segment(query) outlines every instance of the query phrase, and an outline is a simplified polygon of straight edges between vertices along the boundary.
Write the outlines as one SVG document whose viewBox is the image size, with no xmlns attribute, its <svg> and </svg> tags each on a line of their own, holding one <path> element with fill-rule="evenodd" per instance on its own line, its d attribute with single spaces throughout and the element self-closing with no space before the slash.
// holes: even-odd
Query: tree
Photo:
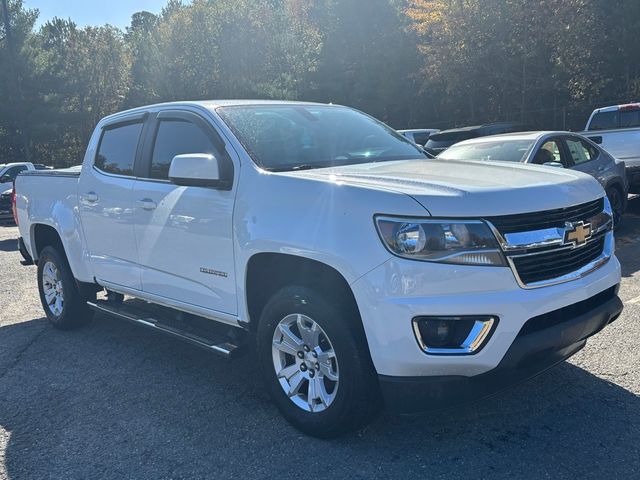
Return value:
<svg viewBox="0 0 640 480">
<path fill-rule="evenodd" d="M 0 105 L 0 149 L 7 159 L 30 159 L 30 131 L 24 103 L 22 84 L 30 69 L 29 58 L 22 54 L 25 43 L 29 37 L 38 14 L 36 10 L 25 9 L 22 0 L 2 0 L 0 20 L 0 98 L 5 99 Z"/>
</svg>

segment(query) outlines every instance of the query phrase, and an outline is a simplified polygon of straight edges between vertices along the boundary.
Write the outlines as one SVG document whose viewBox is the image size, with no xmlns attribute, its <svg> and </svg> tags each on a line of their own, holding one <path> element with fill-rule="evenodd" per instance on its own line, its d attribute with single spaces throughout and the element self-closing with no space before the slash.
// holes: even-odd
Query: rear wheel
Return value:
<svg viewBox="0 0 640 480">
<path fill-rule="evenodd" d="M 76 328 L 85 324 L 91 320 L 93 313 L 86 305 L 87 297 L 81 293 L 71 271 L 65 256 L 53 247 L 44 247 L 38 258 L 38 284 L 40 297 L 43 308 L 47 317 L 55 327 L 64 330 Z"/>
<path fill-rule="evenodd" d="M 606 192 L 608 198 L 611 205 L 612 210 L 613 214 L 614 226 L 616 229 L 621 225 L 622 221 L 622 217 L 624 212 L 625 206 L 625 200 L 622 192 L 619 188 L 614 186 L 609 188 Z"/>
<path fill-rule="evenodd" d="M 379 394 L 375 374 L 362 336 L 354 324 L 349 308 L 328 301 L 319 293 L 306 287 L 286 287 L 278 292 L 269 300 L 262 313 L 257 334 L 257 348 L 263 376 L 269 393 L 281 412 L 289 422 L 305 433 L 319 437 L 333 437 L 362 426 L 372 419 L 380 405 Z"/>
</svg>

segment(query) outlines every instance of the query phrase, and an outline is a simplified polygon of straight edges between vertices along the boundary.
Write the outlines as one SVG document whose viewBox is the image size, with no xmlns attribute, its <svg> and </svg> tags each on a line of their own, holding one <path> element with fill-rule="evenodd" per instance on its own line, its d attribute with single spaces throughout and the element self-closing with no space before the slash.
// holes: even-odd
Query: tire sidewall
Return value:
<svg viewBox="0 0 640 480">
<path fill-rule="evenodd" d="M 362 349 L 358 347 L 355 329 L 350 328 L 352 320 L 347 317 L 346 310 L 338 305 L 330 304 L 321 296 L 308 287 L 286 287 L 275 294 L 263 310 L 257 332 L 257 351 L 263 378 L 269 393 L 283 415 L 295 426 L 306 433 L 321 437 L 329 437 L 347 429 L 354 405 L 357 404 L 357 398 L 367 386 L 367 382 L 370 378 L 366 363 L 362 357 Z M 297 313 L 307 315 L 322 327 L 330 341 L 336 354 L 338 365 L 339 382 L 336 396 L 331 405 L 321 412 L 308 412 L 295 405 L 284 392 L 277 378 L 272 358 L 272 344 L 274 331 L 279 322 L 288 315 Z"/>
<path fill-rule="evenodd" d="M 89 321 L 91 317 L 91 313 L 85 307 L 85 305 L 80 295 L 72 273 L 64 255 L 53 247 L 45 247 L 39 255 L 37 272 L 38 278 L 38 287 L 41 303 L 47 317 L 52 324 L 57 328 L 65 330 L 77 327 Z M 48 306 L 44 295 L 43 282 L 43 270 L 47 262 L 53 263 L 57 268 L 62 284 L 64 295 L 64 300 L 62 312 L 59 316 L 54 315 Z"/>
</svg>

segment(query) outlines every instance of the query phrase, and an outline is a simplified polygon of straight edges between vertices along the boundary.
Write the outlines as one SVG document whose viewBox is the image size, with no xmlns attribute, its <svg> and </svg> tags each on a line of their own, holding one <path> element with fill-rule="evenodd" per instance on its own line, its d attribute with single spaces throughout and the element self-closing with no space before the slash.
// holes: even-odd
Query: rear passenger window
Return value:
<svg viewBox="0 0 640 480">
<path fill-rule="evenodd" d="M 169 168 L 172 160 L 176 155 L 201 153 L 208 154 L 215 154 L 216 150 L 212 142 L 207 135 L 199 126 L 187 121 L 173 120 L 162 120 L 159 124 L 154 145 L 151 163 L 151 170 L 150 177 L 156 179 L 168 179 Z"/>
<path fill-rule="evenodd" d="M 569 151 L 573 161 L 577 165 L 595 159 L 598 155 L 598 151 L 591 145 L 581 140 L 577 139 L 567 139 L 566 142 Z"/>
<path fill-rule="evenodd" d="M 636 110 L 620 111 L 620 128 L 625 128 L 640 127 L 640 109 Z"/>
<path fill-rule="evenodd" d="M 133 176 L 133 167 L 137 148 L 143 124 L 141 123 L 131 123 L 125 125 L 109 128 L 104 131 L 102 135 L 94 165 L 102 171 L 115 174 Z"/>
<path fill-rule="evenodd" d="M 609 112 L 601 112 L 594 115 L 589 126 L 589 130 L 601 130 L 614 129 L 618 128 L 618 111 L 611 111 Z"/>
</svg>

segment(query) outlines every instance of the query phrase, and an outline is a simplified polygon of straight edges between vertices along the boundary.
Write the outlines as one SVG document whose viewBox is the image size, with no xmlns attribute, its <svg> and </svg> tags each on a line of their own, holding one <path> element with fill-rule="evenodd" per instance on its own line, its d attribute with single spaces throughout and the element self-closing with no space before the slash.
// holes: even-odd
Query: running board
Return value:
<svg viewBox="0 0 640 480">
<path fill-rule="evenodd" d="M 163 307 L 155 306 L 139 300 L 127 300 L 123 302 L 115 302 L 107 300 L 87 301 L 88 306 L 96 312 L 107 314 L 172 336 L 207 350 L 228 359 L 235 358 L 244 351 L 243 344 L 234 339 L 230 338 L 235 335 L 225 335 L 219 332 L 215 332 L 217 322 L 176 311 Z M 222 325 L 228 332 L 232 329 L 242 333 L 241 329 Z M 189 317 L 193 318 L 201 326 L 189 324 Z M 140 307 L 140 304 L 150 306 L 149 310 Z M 170 312 L 176 314 L 172 319 L 166 312 Z M 165 315 L 159 314 L 158 310 L 164 310 Z M 201 327 L 203 323 L 209 325 L 205 328 Z"/>
</svg>

